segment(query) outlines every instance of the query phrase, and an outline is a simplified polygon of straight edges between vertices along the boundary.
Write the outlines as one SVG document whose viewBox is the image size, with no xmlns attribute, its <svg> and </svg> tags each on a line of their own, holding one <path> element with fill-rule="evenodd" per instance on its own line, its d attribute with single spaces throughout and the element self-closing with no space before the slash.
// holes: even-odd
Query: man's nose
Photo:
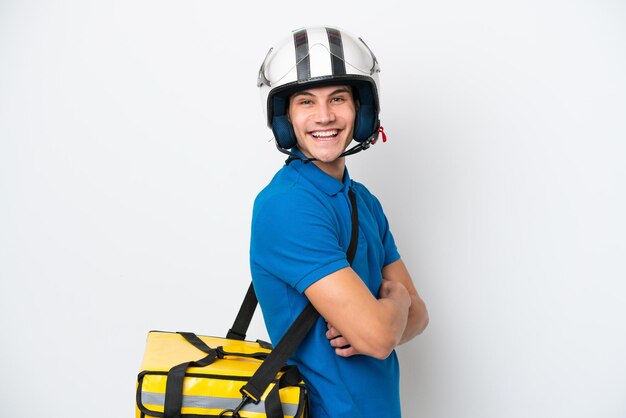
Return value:
<svg viewBox="0 0 626 418">
<path fill-rule="evenodd" d="M 335 117 L 334 113 L 329 105 L 325 103 L 323 103 L 318 106 L 316 114 L 316 123 L 326 124 L 334 121 Z"/>
</svg>

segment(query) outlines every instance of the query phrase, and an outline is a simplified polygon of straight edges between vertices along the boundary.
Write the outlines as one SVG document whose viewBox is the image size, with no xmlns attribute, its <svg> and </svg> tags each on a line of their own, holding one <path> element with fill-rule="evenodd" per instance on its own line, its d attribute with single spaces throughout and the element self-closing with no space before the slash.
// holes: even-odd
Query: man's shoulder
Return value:
<svg viewBox="0 0 626 418">
<path fill-rule="evenodd" d="M 293 170 L 289 170 L 285 167 L 279 170 L 269 183 L 258 194 L 254 202 L 254 212 L 269 210 L 274 211 L 277 209 L 282 209 L 282 211 L 297 211 L 300 209 L 314 206 L 321 203 L 320 192 L 310 186 L 307 182 L 302 180 L 301 176 Z"/>
<path fill-rule="evenodd" d="M 351 179 L 351 187 L 355 192 L 360 194 L 363 195 L 371 195 L 371 193 L 367 187 L 364 184 L 357 181 L 353 179 Z"/>
<path fill-rule="evenodd" d="M 351 186 L 355 193 L 363 199 L 368 202 L 373 201 L 378 201 L 378 198 L 362 183 L 352 180 Z"/>
<path fill-rule="evenodd" d="M 380 217 L 382 215 L 384 215 L 384 211 L 383 206 L 381 202 L 378 197 L 371 192 L 364 184 L 352 180 L 352 187 L 356 194 L 360 199 L 363 205 L 373 214 Z"/>
<path fill-rule="evenodd" d="M 316 182 L 311 180 L 311 175 L 310 171 L 303 170 L 293 166 L 293 162 L 292 165 L 286 165 L 276 172 L 271 180 L 261 191 L 257 197 L 262 197 L 278 195 L 286 195 L 296 197 L 300 196 L 305 197 L 312 197 L 323 193 L 323 188 Z"/>
</svg>

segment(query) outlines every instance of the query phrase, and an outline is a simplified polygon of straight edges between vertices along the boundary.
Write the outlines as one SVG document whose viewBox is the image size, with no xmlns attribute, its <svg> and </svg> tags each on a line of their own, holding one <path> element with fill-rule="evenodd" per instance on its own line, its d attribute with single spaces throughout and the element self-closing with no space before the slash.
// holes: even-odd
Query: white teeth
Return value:
<svg viewBox="0 0 626 418">
<path fill-rule="evenodd" d="M 334 130 L 330 131 L 320 131 L 312 132 L 311 135 L 315 137 L 332 137 L 337 135 L 337 130 Z"/>
</svg>

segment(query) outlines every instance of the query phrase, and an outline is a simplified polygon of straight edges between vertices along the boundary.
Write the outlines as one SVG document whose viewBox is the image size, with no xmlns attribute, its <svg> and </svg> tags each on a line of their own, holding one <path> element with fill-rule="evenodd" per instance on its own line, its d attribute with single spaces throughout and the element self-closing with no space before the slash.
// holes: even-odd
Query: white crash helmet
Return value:
<svg viewBox="0 0 626 418">
<path fill-rule="evenodd" d="M 339 28 L 320 26 L 303 28 L 292 31 L 292 34 L 270 49 L 260 69 L 257 84 L 260 89 L 263 108 L 268 126 L 273 132 L 279 149 L 288 150 L 296 145 L 296 137 L 286 114 L 289 96 L 295 92 L 308 88 L 339 84 L 352 86 L 355 98 L 358 102 L 353 139 L 361 144 L 359 150 L 367 148 L 370 142 L 377 137 L 379 126 L 379 81 L 378 74 L 380 70 L 376 57 L 362 39 L 354 36 Z"/>
</svg>

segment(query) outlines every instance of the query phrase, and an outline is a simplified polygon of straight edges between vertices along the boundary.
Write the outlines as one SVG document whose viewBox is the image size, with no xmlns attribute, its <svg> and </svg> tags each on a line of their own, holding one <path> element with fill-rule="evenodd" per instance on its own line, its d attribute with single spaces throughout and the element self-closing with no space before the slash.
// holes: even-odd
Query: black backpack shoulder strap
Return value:
<svg viewBox="0 0 626 418">
<path fill-rule="evenodd" d="M 258 303 L 253 284 L 251 282 L 250 285 L 234 322 L 227 334 L 225 338 L 239 340 L 245 340 L 247 331 L 255 311 Z"/>
</svg>

